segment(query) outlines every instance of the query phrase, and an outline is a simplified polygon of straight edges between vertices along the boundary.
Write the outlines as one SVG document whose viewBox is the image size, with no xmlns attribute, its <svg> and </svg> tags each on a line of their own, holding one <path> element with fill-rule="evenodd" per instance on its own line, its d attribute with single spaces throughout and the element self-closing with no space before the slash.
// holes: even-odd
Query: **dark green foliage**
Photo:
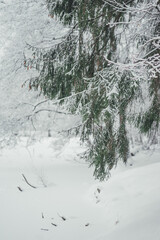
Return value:
<svg viewBox="0 0 160 240">
<path fill-rule="evenodd" d="M 150 102 L 150 106 L 145 113 L 139 115 L 137 121 L 137 126 L 140 128 L 141 132 L 146 134 L 151 132 L 152 131 L 157 132 L 159 128 L 160 116 L 160 47 L 158 47 L 158 39 L 160 35 L 160 1 L 157 1 L 157 7 L 155 3 L 155 8 L 151 8 L 151 9 L 148 13 L 148 17 L 153 16 L 154 16 L 154 18 L 151 23 L 152 30 L 151 32 L 154 37 L 155 41 L 150 40 L 147 34 L 145 39 L 147 43 L 146 46 L 146 52 L 147 52 L 145 56 L 146 64 L 149 74 L 148 73 L 149 94 Z"/>
<path fill-rule="evenodd" d="M 151 102 L 150 108 L 142 115 L 139 116 L 138 119 L 137 123 L 142 133 L 147 133 L 154 130 L 156 132 L 158 131 L 160 119 L 160 93 L 159 95 L 160 87 L 160 77 L 158 77 L 151 80 L 152 81 L 150 87 L 150 96 L 152 97 Z"/>
<path fill-rule="evenodd" d="M 96 134 L 94 136 L 94 141 L 89 153 L 89 158 L 92 159 L 91 164 L 92 165 L 94 165 L 95 169 L 94 176 L 95 174 L 95 177 L 101 180 L 104 180 L 107 174 L 109 174 L 109 170 L 110 170 L 117 164 L 116 151 L 116 144 L 114 136 L 113 137 L 112 126 L 113 126 L 111 122 L 108 122 L 108 127 L 107 125 L 105 129 L 100 128 L 96 130 Z"/>
<path fill-rule="evenodd" d="M 39 78 L 35 79 L 32 84 L 41 88 L 43 93 L 52 99 L 56 97 L 61 99 L 72 95 L 72 100 L 70 104 L 70 109 L 73 113 L 78 110 L 82 117 L 81 139 L 89 141 L 90 137 L 93 138 L 89 147 L 88 158 L 91 164 L 95 166 L 95 170 L 94 174 L 96 178 L 103 179 L 107 175 L 109 170 L 116 165 L 118 156 L 126 162 L 128 154 L 128 144 L 127 133 L 125 129 L 126 121 L 122 121 L 116 133 L 114 126 L 116 119 L 116 115 L 124 116 L 127 105 L 132 97 L 132 94 L 127 95 L 123 94 L 122 89 L 126 86 L 130 89 L 130 84 L 128 85 L 128 79 L 122 76 L 117 74 L 115 69 L 109 66 L 106 58 L 114 60 L 114 56 L 118 39 L 116 39 L 115 34 L 116 26 L 109 26 L 110 21 L 117 22 L 123 20 L 124 13 L 115 11 L 113 7 L 100 0 L 94 0 L 63 1 L 48 1 L 49 10 L 51 15 L 55 15 L 65 24 L 73 25 L 65 40 L 54 49 L 49 51 L 43 58 L 48 60 L 43 65 Z M 109 93 L 114 87 L 116 92 Z"/>
<path fill-rule="evenodd" d="M 40 72 L 40 76 L 30 81 L 31 87 L 40 88 L 43 94 L 51 99 L 55 98 L 61 100 L 60 102 L 67 106 L 72 113 L 78 113 L 82 118 L 82 126 L 78 130 L 82 140 L 88 142 L 88 150 L 86 155 L 90 164 L 95 167 L 94 176 L 102 181 L 108 175 L 110 170 L 116 165 L 118 160 L 121 159 L 126 163 L 129 155 L 129 140 L 128 140 L 126 124 L 128 120 L 127 111 L 128 106 L 140 95 L 140 78 L 135 78 L 131 71 L 127 70 L 122 70 L 115 64 L 110 64 L 110 60 L 116 63 L 119 57 L 116 50 L 122 35 L 117 35 L 118 24 L 112 24 L 125 21 L 126 5 L 131 6 L 135 0 L 125 2 L 120 0 L 116 2 L 99 0 L 47 0 L 48 8 L 51 16 L 56 16 L 65 25 L 69 26 L 70 30 L 59 44 L 42 54 L 35 60 Z M 153 103 L 150 110 L 138 118 L 137 124 L 143 133 L 149 131 L 155 122 L 159 123 L 159 103 L 158 93 L 154 90 L 151 94 L 153 97 Z M 42 65 L 39 68 L 38 59 Z M 116 9 L 122 6 L 118 12 Z M 152 86 L 156 82 L 152 82 Z M 151 91 L 156 87 L 154 86 Z"/>
</svg>

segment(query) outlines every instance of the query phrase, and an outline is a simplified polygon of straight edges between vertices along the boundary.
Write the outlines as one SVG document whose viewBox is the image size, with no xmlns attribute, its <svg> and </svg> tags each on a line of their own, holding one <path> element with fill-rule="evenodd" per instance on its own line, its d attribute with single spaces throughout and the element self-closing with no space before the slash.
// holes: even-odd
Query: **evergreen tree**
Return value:
<svg viewBox="0 0 160 240">
<path fill-rule="evenodd" d="M 143 113 L 138 116 L 138 125 L 140 128 L 141 132 L 145 133 L 149 133 L 154 135 L 158 130 L 159 129 L 160 115 L 160 36 L 160 1 L 158 0 L 155 4 L 151 5 L 147 12 L 146 18 L 151 19 L 148 23 L 148 28 L 150 28 L 150 31 L 146 31 L 144 34 L 143 41 L 145 47 L 144 52 L 144 60 L 145 66 L 147 70 L 148 75 L 149 95 L 150 101 L 151 103 L 149 107 L 146 112 Z"/>
<path fill-rule="evenodd" d="M 132 9 L 131 5 L 137 4 L 135 0 L 127 1 L 118 0 L 117 2 L 98 0 L 47 0 L 47 4 L 51 17 L 57 17 L 65 25 L 70 27 L 69 31 L 60 43 L 45 53 L 34 48 L 36 57 L 26 64 L 35 64 L 40 73 L 38 77 L 31 79 L 30 83 L 31 87 L 40 88 L 43 94 L 52 99 L 59 99 L 60 103 L 68 107 L 71 112 L 80 114 L 82 118 L 82 124 L 78 131 L 81 135 L 81 139 L 88 142 L 88 150 L 85 155 L 90 162 L 90 164 L 95 166 L 94 176 L 102 180 L 109 175 L 109 171 L 116 165 L 118 160 L 122 159 L 125 164 L 129 155 L 129 142 L 126 127 L 128 106 L 137 98 L 140 92 L 140 83 L 141 77 L 137 78 L 129 69 L 123 69 L 118 64 L 119 57 L 117 46 L 121 45 L 121 35 L 118 31 L 122 28 L 122 24 L 127 18 L 129 22 L 131 17 L 128 9 Z M 140 123 L 142 129 L 142 117 Z"/>
</svg>

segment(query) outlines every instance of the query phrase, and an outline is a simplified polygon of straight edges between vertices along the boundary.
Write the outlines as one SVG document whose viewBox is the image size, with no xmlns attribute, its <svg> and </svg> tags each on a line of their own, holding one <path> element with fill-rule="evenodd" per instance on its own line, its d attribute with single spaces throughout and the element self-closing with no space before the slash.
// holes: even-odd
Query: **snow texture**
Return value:
<svg viewBox="0 0 160 240">
<path fill-rule="evenodd" d="M 0 239 L 11 240 L 15 240 L 20 239 L 29 240 L 49 240 L 53 239 L 62 240 L 82 240 L 103 240 L 107 239 L 112 240 L 145 240 L 160 240 L 160 230 L 159 226 L 160 222 L 160 190 L 160 165 L 159 161 L 160 151 L 155 149 L 152 154 L 149 150 L 142 151 L 129 159 L 128 166 L 119 164 L 118 168 L 112 171 L 112 177 L 106 182 L 101 182 L 95 181 L 92 175 L 93 169 L 88 169 L 88 167 L 78 156 L 83 150 L 76 138 L 70 140 L 70 142 L 66 142 L 62 139 L 52 138 L 46 138 L 29 146 L 27 142 L 27 138 L 23 138 L 16 148 L 8 150 L 4 149 L 1 151 L 0 164 Z M 37 189 L 30 187 L 23 178 L 22 173 L 26 177 L 27 181 Z"/>
</svg>

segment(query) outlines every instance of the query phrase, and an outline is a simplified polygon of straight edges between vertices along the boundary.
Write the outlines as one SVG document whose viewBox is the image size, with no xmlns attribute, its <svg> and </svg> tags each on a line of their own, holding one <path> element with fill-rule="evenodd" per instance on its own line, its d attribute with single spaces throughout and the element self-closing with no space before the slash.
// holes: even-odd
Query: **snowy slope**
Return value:
<svg viewBox="0 0 160 240">
<path fill-rule="evenodd" d="M 118 168 L 112 171 L 112 177 L 106 182 L 99 182 L 94 180 L 92 174 L 94 169 L 88 169 L 88 167 L 78 156 L 83 150 L 76 138 L 67 142 L 62 138 L 47 138 L 30 146 L 25 138 L 15 149 L 2 149 L 0 158 L 0 239 L 9 240 L 44 240 L 50 240 L 54 239 L 59 240 L 107 240 L 153 240 L 160 240 L 160 191 L 160 152 L 158 149 L 153 151 L 145 151 L 138 153 L 129 160 L 128 166 L 124 166 L 119 164 Z M 22 173 L 27 178 L 28 182 L 37 187 L 36 189 L 30 187 L 24 180 Z M 21 188 L 22 192 L 17 188 Z M 62 219 L 63 216 L 66 220 Z"/>
</svg>

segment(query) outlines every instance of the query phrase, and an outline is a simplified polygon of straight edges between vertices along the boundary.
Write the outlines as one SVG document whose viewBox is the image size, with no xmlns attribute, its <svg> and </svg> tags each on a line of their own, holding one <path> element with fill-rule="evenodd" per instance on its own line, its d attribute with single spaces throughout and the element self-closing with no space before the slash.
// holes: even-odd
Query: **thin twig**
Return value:
<svg viewBox="0 0 160 240">
<path fill-rule="evenodd" d="M 23 177 L 26 183 L 31 187 L 35 189 L 38 188 L 29 183 L 24 174 L 22 174 Z"/>
<path fill-rule="evenodd" d="M 20 188 L 22 187 L 17 187 L 20 192 L 24 191 Z"/>
<path fill-rule="evenodd" d="M 62 216 L 58 213 L 56 214 L 64 221 L 66 221 L 66 218 Z"/>
<path fill-rule="evenodd" d="M 57 224 L 51 223 L 52 226 L 53 224 L 53 226 L 57 227 Z"/>
</svg>

